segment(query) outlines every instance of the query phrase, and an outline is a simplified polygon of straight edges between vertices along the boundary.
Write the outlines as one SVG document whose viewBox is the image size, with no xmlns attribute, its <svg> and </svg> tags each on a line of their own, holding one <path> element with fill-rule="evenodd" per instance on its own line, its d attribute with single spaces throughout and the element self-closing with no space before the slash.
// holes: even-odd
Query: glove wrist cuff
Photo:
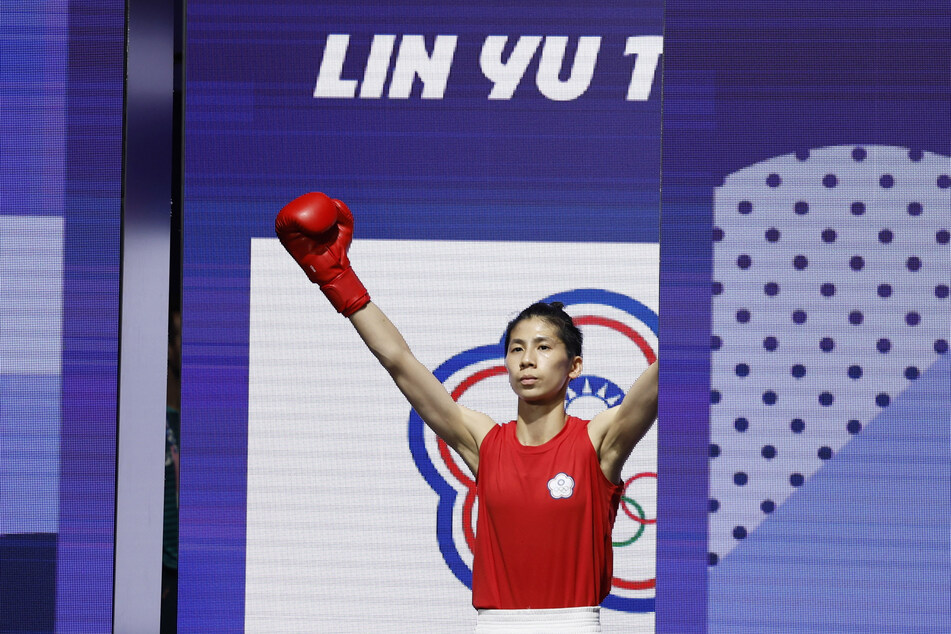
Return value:
<svg viewBox="0 0 951 634">
<path fill-rule="evenodd" d="M 328 283 L 320 285 L 321 290 L 336 310 L 347 318 L 371 301 L 368 292 L 351 267 L 347 266 L 340 274 Z"/>
</svg>

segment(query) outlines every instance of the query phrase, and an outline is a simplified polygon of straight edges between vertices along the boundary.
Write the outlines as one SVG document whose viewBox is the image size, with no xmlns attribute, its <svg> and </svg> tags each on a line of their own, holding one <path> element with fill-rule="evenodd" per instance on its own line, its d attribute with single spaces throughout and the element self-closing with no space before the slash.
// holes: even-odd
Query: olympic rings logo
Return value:
<svg viewBox="0 0 951 634">
<path fill-rule="evenodd" d="M 612 542 L 613 547 L 622 547 L 627 546 L 633 543 L 642 536 L 646 526 L 656 524 L 656 518 L 652 519 L 648 519 L 644 511 L 643 507 L 634 500 L 626 495 L 627 490 L 635 480 L 645 477 L 652 477 L 656 480 L 657 474 L 653 472 L 642 472 L 628 479 L 624 484 L 624 491 L 621 498 L 621 508 L 625 514 L 638 524 L 638 528 L 634 535 L 627 540 Z M 637 511 L 637 516 L 631 511 L 630 507 L 634 507 Z"/>
</svg>

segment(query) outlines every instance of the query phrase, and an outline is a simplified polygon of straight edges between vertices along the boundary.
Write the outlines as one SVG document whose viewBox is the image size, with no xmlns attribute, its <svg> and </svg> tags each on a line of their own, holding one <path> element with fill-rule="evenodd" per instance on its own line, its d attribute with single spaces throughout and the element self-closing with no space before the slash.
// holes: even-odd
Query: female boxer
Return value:
<svg viewBox="0 0 951 634">
<path fill-rule="evenodd" d="M 276 231 L 283 245 L 338 311 L 347 317 L 423 421 L 458 454 L 476 477 L 479 508 L 473 569 L 473 606 L 478 610 L 477 632 L 600 632 L 599 605 L 610 591 L 612 575 L 611 532 L 622 492 L 620 476 L 625 461 L 657 416 L 657 363 L 641 375 L 619 405 L 601 412 L 589 422 L 566 415 L 565 400 L 569 382 L 582 373 L 582 334 L 559 304 L 532 304 L 508 324 L 505 336 L 505 362 L 511 386 L 518 398 L 517 419 L 504 425 L 455 402 L 439 380 L 415 358 L 400 333 L 371 299 L 351 267 L 347 255 L 353 232 L 353 216 L 345 204 L 315 192 L 294 199 L 276 216 Z"/>
</svg>

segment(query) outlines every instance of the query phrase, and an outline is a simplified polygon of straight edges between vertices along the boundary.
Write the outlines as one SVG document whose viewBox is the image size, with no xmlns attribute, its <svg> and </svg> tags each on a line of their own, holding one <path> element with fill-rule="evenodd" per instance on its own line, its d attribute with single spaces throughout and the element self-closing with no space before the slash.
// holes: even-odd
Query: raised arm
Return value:
<svg viewBox="0 0 951 634">
<path fill-rule="evenodd" d="M 352 269 L 347 254 L 353 233 L 353 216 L 345 204 L 318 193 L 311 193 L 294 200 L 282 209 L 275 222 L 276 231 L 282 243 L 312 281 L 317 283 L 337 311 L 348 317 L 362 339 L 391 376 L 410 404 L 430 428 L 462 457 L 473 473 L 477 474 L 479 445 L 494 423 L 489 417 L 457 404 L 433 374 L 415 358 L 399 331 L 377 306 L 370 302 L 369 294 Z"/>
<path fill-rule="evenodd" d="M 399 331 L 379 308 L 371 302 L 350 317 L 351 322 L 367 346 L 390 375 L 410 404 L 429 427 L 462 457 L 473 473 L 477 474 L 479 446 L 482 440 L 495 423 L 486 415 L 466 408 L 455 402 L 439 380 L 415 358 Z"/>
<path fill-rule="evenodd" d="M 658 395 L 658 364 L 656 360 L 635 382 L 619 405 L 604 411 L 594 417 L 589 425 L 589 435 L 598 453 L 602 470 L 607 478 L 612 482 L 618 482 L 624 464 L 634 447 L 647 432 L 656 418 Z"/>
</svg>

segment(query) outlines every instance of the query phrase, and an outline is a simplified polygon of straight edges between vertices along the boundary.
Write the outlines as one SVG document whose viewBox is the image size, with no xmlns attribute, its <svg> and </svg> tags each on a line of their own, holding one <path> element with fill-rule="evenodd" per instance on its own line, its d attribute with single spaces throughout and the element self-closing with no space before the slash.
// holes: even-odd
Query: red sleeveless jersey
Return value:
<svg viewBox="0 0 951 634">
<path fill-rule="evenodd" d="M 588 422 L 569 416 L 565 427 L 551 440 L 540 446 L 524 446 L 517 440 L 515 422 L 496 427 L 486 435 L 480 447 L 477 486 L 479 503 L 473 573 L 473 604 L 475 608 L 510 609 L 536 609 L 592 606 L 600 604 L 611 589 L 613 559 L 611 534 L 623 487 L 609 482 L 601 470 L 598 457 L 587 432 Z"/>
</svg>

